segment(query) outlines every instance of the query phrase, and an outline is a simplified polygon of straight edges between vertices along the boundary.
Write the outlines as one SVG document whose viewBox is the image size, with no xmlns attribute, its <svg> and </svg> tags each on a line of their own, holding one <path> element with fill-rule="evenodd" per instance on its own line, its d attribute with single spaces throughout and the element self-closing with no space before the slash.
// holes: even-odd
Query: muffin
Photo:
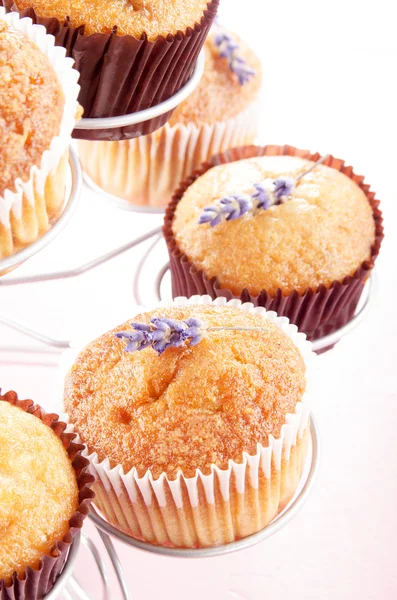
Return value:
<svg viewBox="0 0 397 600">
<path fill-rule="evenodd" d="M 79 90 L 77 72 L 73 70 L 71 60 L 65 58 L 64 49 L 54 48 L 53 36 L 47 36 L 42 28 L 32 25 L 29 19 L 19 20 L 17 15 L 5 15 L 4 9 L 0 8 L 0 123 L 2 142 L 0 149 L 0 260 L 14 254 L 35 241 L 50 228 L 60 215 L 64 206 L 67 178 L 68 154 L 71 132 L 80 113 L 77 97 Z"/>
<path fill-rule="evenodd" d="M 87 447 L 95 479 L 96 504 L 107 520 L 130 535 L 155 544 L 189 548 L 215 546 L 246 537 L 265 527 L 289 502 L 296 492 L 306 458 L 309 433 L 310 372 L 313 354 L 304 336 L 273 313 L 234 301 L 227 306 L 223 298 L 212 306 L 208 296 L 176 300 L 173 305 L 138 315 L 134 320 L 136 329 L 142 329 L 142 323 L 154 327 L 152 319 L 172 319 L 176 328 L 190 319 L 201 320 L 200 331 L 189 331 L 189 341 L 157 322 L 156 345 L 144 343 L 135 353 L 131 334 L 137 333 L 130 323 L 125 323 L 89 344 L 76 358 L 65 378 L 65 406 L 72 424 Z"/>
<path fill-rule="evenodd" d="M 19 401 L 15 391 L 0 395 L 0 522 L 0 599 L 5 600 L 12 598 L 19 600 L 41 600 L 52 588 L 64 565 L 73 538 L 82 526 L 82 521 L 88 512 L 88 503 L 93 495 L 89 487 L 94 478 L 86 472 L 88 461 L 80 455 L 82 447 L 70 441 L 76 436 L 64 434 L 66 425 L 58 421 L 56 415 L 47 415 L 30 400 Z"/>
<path fill-rule="evenodd" d="M 303 176 L 321 156 L 290 147 L 267 146 L 263 148 L 249 147 L 234 150 L 214 158 L 184 183 L 175 195 L 166 212 L 164 231 L 170 256 L 173 296 L 208 293 L 214 298 L 221 296 L 249 301 L 287 317 L 312 339 L 320 338 L 340 328 L 352 318 L 370 271 L 378 254 L 383 236 L 382 219 L 375 196 L 357 175 L 341 161 L 329 156 L 325 162 Z M 200 223 L 205 208 L 211 206 L 219 210 L 219 199 L 235 197 L 254 206 L 240 218 L 220 222 L 215 227 L 209 223 Z M 259 191 L 279 180 L 292 182 L 292 190 L 265 210 L 255 207 Z"/>
<path fill-rule="evenodd" d="M 203 77 L 196 91 L 176 109 L 168 123 L 161 129 L 150 135 L 132 140 L 117 142 L 79 142 L 79 153 L 84 170 L 98 186 L 107 192 L 130 202 L 135 205 L 165 208 L 180 182 L 203 163 L 214 155 L 231 148 L 253 143 L 258 134 L 259 118 L 259 93 L 261 85 L 261 62 L 248 45 L 235 35 L 215 26 L 205 44 L 205 68 Z"/>
<path fill-rule="evenodd" d="M 22 16 L 30 16 L 34 21 L 43 25 L 55 36 L 57 44 L 65 47 L 68 53 L 75 61 L 80 74 L 81 92 L 79 98 L 85 112 L 85 117 L 93 118 L 123 115 L 143 110 L 160 103 L 177 93 L 191 76 L 198 56 L 216 14 L 219 0 L 174 0 L 168 3 L 161 0 L 108 0 L 104 5 L 102 1 L 66 0 L 1 0 L 8 10 L 18 10 Z M 92 131 L 76 129 L 75 136 L 84 139 L 106 139 L 115 140 L 148 134 L 165 124 L 173 111 L 144 123 L 124 128 Z"/>
</svg>

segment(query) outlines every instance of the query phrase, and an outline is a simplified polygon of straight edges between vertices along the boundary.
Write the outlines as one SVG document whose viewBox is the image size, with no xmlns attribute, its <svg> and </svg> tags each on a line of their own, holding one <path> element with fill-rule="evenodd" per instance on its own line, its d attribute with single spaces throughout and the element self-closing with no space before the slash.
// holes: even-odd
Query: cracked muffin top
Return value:
<svg viewBox="0 0 397 600">
<path fill-rule="evenodd" d="M 80 354 L 65 381 L 65 406 L 71 421 L 91 452 L 97 452 L 100 460 L 109 459 L 112 467 L 121 464 L 127 473 L 134 466 L 142 477 L 148 469 L 156 479 L 164 472 L 172 480 L 180 470 L 187 477 L 195 476 L 196 468 L 209 475 L 212 463 L 226 469 L 229 458 L 241 463 L 243 451 L 255 455 L 258 442 L 267 445 L 269 435 L 279 436 L 287 413 L 293 413 L 305 390 L 305 365 L 300 353 L 291 340 L 271 322 L 259 315 L 228 307 L 188 306 L 157 309 L 137 316 L 134 321 L 148 324 L 154 316 L 182 320 L 193 317 L 201 320 L 205 326 L 261 327 L 264 331 L 208 331 L 198 345 L 167 348 L 160 356 L 151 348 L 135 352 L 125 352 L 125 341 L 115 338 L 115 332 L 132 330 L 128 322 L 109 332 L 90 344 Z"/>
<path fill-rule="evenodd" d="M 69 521 L 78 506 L 78 487 L 75 473 L 68 455 L 59 437 L 40 419 L 5 401 L 0 397 L 0 578 L 9 586 L 14 570 L 20 577 L 28 566 L 37 568 L 43 555 L 50 553 L 55 543 L 63 538 L 69 529 Z"/>
<path fill-rule="evenodd" d="M 310 161 L 290 156 L 263 156 L 230 163 L 212 168 L 194 182 L 186 191 L 176 208 L 172 224 L 172 230 L 178 247 L 198 269 L 202 270 L 208 278 L 217 277 L 222 288 L 231 290 L 234 295 L 240 295 L 245 287 L 254 296 L 265 290 L 273 296 L 280 288 L 285 296 L 296 290 L 301 294 L 308 288 L 316 288 L 322 284 L 327 286 L 352 274 L 371 256 L 371 247 L 375 240 L 375 223 L 371 206 L 365 194 L 354 181 L 336 169 L 320 165 L 299 180 L 285 202 L 260 211 L 255 216 L 250 212 L 235 220 L 221 223 L 212 227 L 208 223 L 198 224 L 203 209 L 222 198 L 237 194 L 252 195 L 255 191 L 254 184 L 284 176 L 296 179 L 314 164 Z"/>
<path fill-rule="evenodd" d="M 18 10 L 33 7 L 37 14 L 42 17 L 56 17 L 62 24 L 68 18 L 72 27 L 78 27 L 85 24 L 84 34 L 88 35 L 95 33 L 111 33 L 116 26 L 119 35 L 131 35 L 139 39 L 144 32 L 151 42 L 161 35 L 166 36 L 170 34 L 174 35 L 179 31 L 185 32 L 188 27 L 193 28 L 195 24 L 200 22 L 210 0 L 107 0 L 105 3 L 99 0 L 44 0 L 14 0 Z"/>
<path fill-rule="evenodd" d="M 43 152 L 49 149 L 52 139 L 59 134 L 65 103 L 62 87 L 48 58 L 26 35 L 8 26 L 4 21 L 0 20 L 0 162 L 0 196 L 8 189 L 15 192 L 15 179 L 20 178 L 25 181 L 29 179 L 31 166 L 40 166 Z"/>
<path fill-rule="evenodd" d="M 222 29 L 221 32 L 229 33 L 234 43 L 238 44 L 238 54 L 255 73 L 245 84 L 241 85 L 235 72 L 231 70 L 227 58 L 221 58 L 220 50 L 216 43 L 217 28 L 210 33 L 205 43 L 205 68 L 203 76 L 197 88 L 174 112 L 169 122 L 171 126 L 180 123 L 186 124 L 193 123 L 197 125 L 211 124 L 233 118 L 248 107 L 257 99 L 262 82 L 261 61 L 249 46 L 235 34 Z"/>
</svg>

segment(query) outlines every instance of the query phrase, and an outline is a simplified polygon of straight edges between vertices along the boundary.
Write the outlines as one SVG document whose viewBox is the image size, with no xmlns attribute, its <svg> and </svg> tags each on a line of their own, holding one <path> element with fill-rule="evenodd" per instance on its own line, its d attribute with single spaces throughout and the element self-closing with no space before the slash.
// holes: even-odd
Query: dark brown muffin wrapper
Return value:
<svg viewBox="0 0 397 600">
<path fill-rule="evenodd" d="M 0 401 L 5 401 L 38 418 L 52 429 L 62 442 L 68 454 L 75 472 L 79 493 L 78 501 L 79 505 L 69 521 L 70 529 L 63 539 L 55 544 L 50 555 L 44 555 L 38 569 L 27 567 L 22 578 L 18 578 L 17 573 L 13 574 L 12 583 L 7 587 L 4 580 L 0 580 L 0 600 L 41 600 L 47 595 L 54 585 L 64 566 L 74 537 L 80 532 L 85 518 L 89 512 L 89 505 L 94 497 L 94 493 L 90 488 L 95 478 L 88 471 L 89 461 L 80 454 L 85 446 L 72 442 L 76 434 L 64 433 L 66 424 L 58 420 L 58 416 L 54 414 L 47 414 L 31 400 L 19 400 L 17 394 L 13 391 L 9 391 L 3 396 L 0 389 Z"/>
<path fill-rule="evenodd" d="M 186 190 L 196 179 L 215 166 L 243 159 L 268 155 L 283 155 L 296 156 L 316 162 L 322 155 L 288 146 L 269 145 L 264 147 L 248 146 L 230 150 L 214 157 L 183 182 L 173 197 L 166 211 L 163 230 L 169 253 L 172 282 L 173 297 L 209 294 L 214 300 L 221 295 L 229 300 L 236 297 L 243 301 L 274 311 L 280 316 L 285 316 L 312 340 L 325 336 L 337 330 L 349 322 L 353 317 L 367 279 L 379 253 L 383 237 L 383 221 L 378 201 L 368 185 L 364 183 L 364 177 L 356 175 L 351 167 L 346 165 L 342 160 L 329 156 L 324 164 L 343 173 L 355 182 L 364 192 L 372 208 L 375 225 L 375 241 L 371 249 L 371 257 L 361 265 L 353 275 L 345 277 L 342 281 L 335 281 L 328 287 L 321 285 L 316 289 L 308 288 L 301 294 L 296 290 L 285 296 L 280 288 L 272 295 L 263 289 L 258 296 L 252 296 L 246 288 L 238 297 L 229 290 L 222 288 L 217 277 L 208 279 L 204 272 L 198 269 L 191 263 L 186 255 L 179 250 L 172 231 L 172 224 L 176 208 Z"/>
<path fill-rule="evenodd" d="M 46 18 L 38 16 L 32 7 L 19 12 L 20 17 L 29 17 L 36 23 L 45 26 L 48 33 L 54 35 L 57 44 L 66 48 L 68 56 L 74 59 L 76 68 L 80 73 L 79 83 L 81 87 L 79 102 L 84 107 L 84 118 L 97 118 L 124 115 L 137 112 L 159 104 L 174 95 L 185 85 L 192 75 L 197 59 L 217 12 L 219 0 L 210 0 L 200 22 L 183 32 L 179 31 L 174 35 L 160 36 L 153 42 L 148 41 L 145 33 L 139 40 L 129 35 L 117 35 L 116 28 L 109 34 L 97 33 L 84 36 L 84 25 L 77 28 L 71 27 L 67 19 L 63 24 L 56 18 Z M 151 133 L 165 124 L 170 119 L 173 110 L 166 114 L 139 124 L 121 128 L 105 130 L 75 130 L 73 136 L 78 139 L 97 140 L 117 140 L 128 139 Z M 13 0 L 0 0 L 0 5 L 5 6 L 6 10 L 18 12 Z"/>
</svg>

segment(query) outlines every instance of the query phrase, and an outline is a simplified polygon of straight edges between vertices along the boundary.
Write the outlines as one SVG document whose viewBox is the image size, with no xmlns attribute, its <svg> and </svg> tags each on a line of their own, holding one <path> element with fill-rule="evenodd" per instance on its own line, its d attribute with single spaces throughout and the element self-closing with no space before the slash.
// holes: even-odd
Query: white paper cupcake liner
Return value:
<svg viewBox="0 0 397 600">
<path fill-rule="evenodd" d="M 101 142 L 79 141 L 78 145 L 80 158 L 84 170 L 96 184 L 106 192 L 130 202 L 135 205 L 166 206 L 178 184 L 203 163 L 213 156 L 234 147 L 253 143 L 258 134 L 259 112 L 259 101 L 256 101 L 234 118 L 212 124 L 197 125 L 193 124 L 167 124 L 160 130 L 150 135 L 122 142 Z"/>
<path fill-rule="evenodd" d="M 243 454 L 241 464 L 230 459 L 228 469 L 221 469 L 212 464 L 210 475 L 205 475 L 198 469 L 194 477 L 186 477 L 180 472 L 175 480 L 171 480 L 163 473 L 158 479 L 154 479 L 150 470 L 141 478 L 134 468 L 126 474 L 120 464 L 112 468 L 108 459 L 100 461 L 96 453 L 85 453 L 91 464 L 91 471 L 95 478 L 96 504 L 107 520 L 117 527 L 133 536 L 153 543 L 186 547 L 202 547 L 227 543 L 254 533 L 266 526 L 289 502 L 297 490 L 306 459 L 309 434 L 313 363 L 316 357 L 311 348 L 311 343 L 285 318 L 248 303 L 243 304 L 238 300 L 227 301 L 222 297 L 214 301 L 208 296 L 195 296 L 189 299 L 182 297 L 157 306 L 179 306 L 205 304 L 212 304 L 216 306 L 229 306 L 260 315 L 271 321 L 291 339 L 303 357 L 306 368 L 306 390 L 294 413 L 287 414 L 279 439 L 269 435 L 269 445 L 265 447 L 258 443 L 256 455 Z M 78 354 L 79 350 L 69 350 L 62 360 L 62 376 L 66 375 Z"/>
<path fill-rule="evenodd" d="M 0 19 L 6 22 L 11 27 L 26 34 L 40 49 L 48 58 L 56 73 L 62 88 L 65 98 L 65 105 L 59 134 L 52 139 L 49 149 L 43 153 L 40 164 L 31 167 L 29 179 L 23 182 L 21 178 L 16 179 L 15 184 L 16 191 L 6 190 L 0 197 L 0 225 L 7 229 L 11 229 L 13 225 L 13 219 L 19 221 L 23 219 L 23 206 L 26 201 L 33 211 L 39 197 L 44 198 L 47 180 L 49 176 L 57 171 L 67 155 L 72 131 L 75 125 L 78 106 L 77 99 L 80 88 L 78 83 L 79 73 L 73 69 L 73 60 L 65 56 L 66 52 L 64 48 L 54 46 L 54 36 L 46 34 L 44 26 L 34 25 L 29 17 L 20 19 L 17 13 L 13 12 L 6 14 L 4 8 L 0 6 Z"/>
</svg>

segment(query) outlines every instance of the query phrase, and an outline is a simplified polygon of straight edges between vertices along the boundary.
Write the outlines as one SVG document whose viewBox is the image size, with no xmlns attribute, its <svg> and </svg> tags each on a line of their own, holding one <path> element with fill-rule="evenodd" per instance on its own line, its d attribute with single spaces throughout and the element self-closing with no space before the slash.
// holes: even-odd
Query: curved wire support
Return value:
<svg viewBox="0 0 397 600">
<path fill-rule="evenodd" d="M 141 296 L 139 286 L 139 282 L 142 272 L 144 266 L 148 257 L 152 251 L 162 238 L 162 234 L 159 234 L 146 251 L 139 262 L 136 269 L 134 278 L 133 283 L 133 293 L 134 299 L 137 305 L 143 305 L 142 297 Z"/>
<path fill-rule="evenodd" d="M 115 573 L 117 577 L 122 595 L 124 600 L 131 600 L 131 596 L 130 596 L 120 561 L 111 539 L 106 533 L 99 529 L 98 530 L 99 534 L 104 544 L 113 566 Z"/>
<path fill-rule="evenodd" d="M 164 215 L 165 211 L 164 207 L 149 206 L 143 205 L 136 205 L 129 201 L 105 191 L 97 184 L 93 180 L 86 172 L 83 172 L 83 178 L 86 185 L 104 202 L 111 203 L 116 207 L 125 211 L 143 214 L 155 214 Z"/>
<path fill-rule="evenodd" d="M 51 346 L 58 349 L 66 349 L 70 347 L 70 342 L 65 340 L 58 340 L 41 333 L 26 326 L 21 323 L 0 315 L 0 324 L 2 324 L 44 344 Z M 4 351 L 2 347 L 0 345 L 0 351 Z M 37 352 L 37 349 L 34 350 Z"/>
<path fill-rule="evenodd" d="M 6 258 L 0 260 L 0 273 L 15 268 L 39 252 L 56 238 L 69 222 L 74 213 L 81 194 L 82 184 L 82 173 L 80 163 L 76 153 L 71 146 L 69 149 L 69 163 L 71 178 L 70 188 L 67 201 L 60 217 L 48 231 L 37 240 L 22 250 Z M 12 281 L 11 279 L 0 279 L 0 285 L 10 285 Z"/>
<path fill-rule="evenodd" d="M 362 322 L 369 312 L 372 306 L 374 300 L 377 294 L 378 283 L 377 272 L 373 270 L 365 288 L 364 295 L 364 299 L 353 318 L 344 326 L 332 333 L 328 335 L 313 341 L 312 343 L 314 352 L 317 352 L 328 349 L 341 340 L 346 335 L 350 333 Z M 165 276 L 169 270 L 169 263 L 166 263 L 160 270 L 157 275 L 155 280 L 156 298 L 159 302 L 161 299 L 161 287 Z M 142 261 L 143 262 L 147 259 L 144 257 Z"/>
<path fill-rule="evenodd" d="M 125 127 L 142 123 L 165 114 L 180 105 L 197 87 L 204 73 L 205 57 L 203 49 L 199 54 L 193 74 L 189 81 L 175 94 L 163 102 L 147 109 L 126 115 L 121 116 L 98 118 L 83 118 L 76 124 L 75 129 L 82 130 L 96 130 L 111 129 Z"/>
<path fill-rule="evenodd" d="M 329 348 L 339 341 L 346 335 L 352 332 L 363 320 L 367 315 L 373 303 L 377 290 L 377 275 L 375 270 L 373 270 L 364 290 L 365 297 L 354 317 L 345 326 L 330 334 L 313 342 L 313 350 L 317 352 Z M 30 328 L 16 321 L 0 315 L 0 323 L 18 331 L 42 343 L 52 347 L 56 350 L 62 350 L 70 347 L 70 341 L 64 340 L 57 340 Z M 139 277 L 148 256 L 153 248 L 158 242 L 160 238 L 159 236 L 149 248 L 143 257 L 139 264 L 134 281 L 134 296 L 137 303 L 144 305 L 145 303 L 142 299 L 139 290 Z M 163 279 L 169 269 L 168 263 L 161 268 L 156 278 L 155 285 L 157 299 L 161 300 L 161 287 Z M 36 348 L 0 346 L 0 351 L 32 353 L 49 353 L 45 350 L 42 352 Z"/>
<path fill-rule="evenodd" d="M 208 548 L 187 549 L 159 546 L 136 539 L 117 529 L 102 518 L 92 505 L 89 517 L 99 529 L 131 547 L 159 555 L 183 558 L 195 558 L 212 557 L 227 554 L 250 547 L 270 537 L 282 528 L 295 516 L 305 503 L 313 487 L 318 472 L 320 456 L 320 447 L 318 427 L 312 415 L 311 420 L 311 459 L 309 472 L 301 490 L 285 510 L 267 527 L 257 533 L 250 536 L 225 545 Z"/>
<path fill-rule="evenodd" d="M 81 542 L 84 544 L 91 554 L 98 571 L 102 585 L 102 600 L 110 600 L 113 596 L 105 564 L 97 548 L 91 539 L 83 534 L 79 533 L 74 540 L 68 556 L 66 564 L 62 572 L 51 591 L 46 595 L 45 600 L 55 600 L 62 596 L 66 600 L 73 600 L 77 598 L 80 600 L 98 600 L 98 598 L 91 595 L 84 589 L 73 575 L 73 571 L 75 566 Z M 118 581 L 120 586 L 122 600 L 131 600 L 121 565 L 113 545 L 107 535 L 100 531 L 100 535 L 115 572 Z"/>
<path fill-rule="evenodd" d="M 21 277 L 4 278 L 0 279 L 0 286 L 8 286 L 25 284 L 72 278 L 83 274 L 111 260 L 157 235 L 161 233 L 163 227 L 158 227 L 145 234 L 111 251 L 104 254 L 99 257 L 71 270 L 54 272 L 50 273 Z"/>
<path fill-rule="evenodd" d="M 372 307 L 375 298 L 377 294 L 378 286 L 378 279 L 376 271 L 373 270 L 365 288 L 364 294 L 366 294 L 363 302 L 354 316 L 347 324 L 334 332 L 328 335 L 313 341 L 312 343 L 314 352 L 317 352 L 331 347 L 342 339 L 346 335 L 352 332 L 363 320 L 367 315 Z"/>
</svg>

